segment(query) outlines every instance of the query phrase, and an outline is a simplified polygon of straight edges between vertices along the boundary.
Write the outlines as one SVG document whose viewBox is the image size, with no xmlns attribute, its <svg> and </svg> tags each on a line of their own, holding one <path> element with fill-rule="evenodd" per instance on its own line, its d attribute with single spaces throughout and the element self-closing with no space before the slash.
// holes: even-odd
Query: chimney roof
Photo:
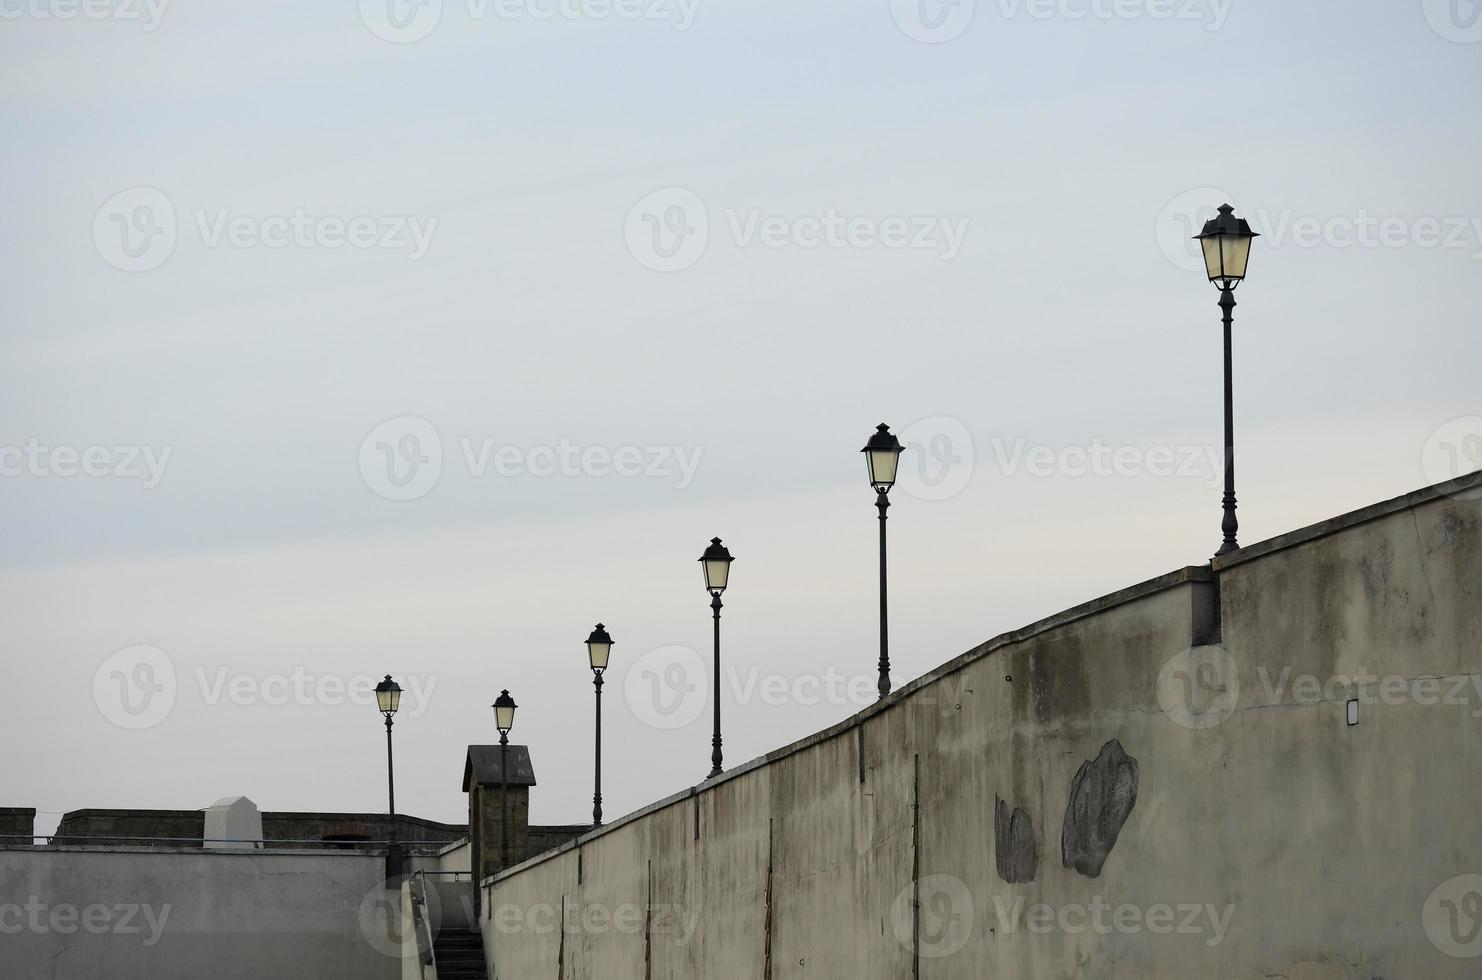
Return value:
<svg viewBox="0 0 1482 980">
<path fill-rule="evenodd" d="M 463 792 L 469 792 L 473 785 L 500 785 L 502 781 L 501 762 L 501 746 L 496 745 L 469 745 L 467 753 L 462 786 Z M 532 786 L 536 784 L 528 746 L 511 744 L 507 748 L 509 767 L 508 784 L 514 786 Z"/>
</svg>

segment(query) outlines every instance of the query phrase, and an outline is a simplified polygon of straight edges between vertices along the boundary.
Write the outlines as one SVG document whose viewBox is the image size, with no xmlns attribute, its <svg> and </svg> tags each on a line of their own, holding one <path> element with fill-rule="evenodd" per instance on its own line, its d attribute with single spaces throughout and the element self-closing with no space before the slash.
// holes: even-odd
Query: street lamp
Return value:
<svg viewBox="0 0 1482 980">
<path fill-rule="evenodd" d="M 1218 209 L 1218 216 L 1206 223 L 1201 233 L 1194 238 L 1201 242 L 1208 278 L 1222 292 L 1219 304 L 1223 312 L 1224 370 L 1225 486 L 1223 501 L 1223 540 L 1216 557 L 1238 549 L 1238 526 L 1234 477 L 1232 342 L 1233 309 L 1237 306 L 1233 294 L 1246 275 L 1252 240 L 1260 235 L 1252 231 L 1248 221 L 1235 217 L 1233 208 L 1226 203 Z"/>
<path fill-rule="evenodd" d="M 500 733 L 501 765 L 501 868 L 508 867 L 510 854 L 508 812 L 508 733 L 512 729 L 517 706 L 507 690 L 503 690 L 492 706 L 496 715 L 496 725 Z"/>
<path fill-rule="evenodd" d="M 722 773 L 722 748 L 720 699 L 721 685 L 720 650 L 720 617 L 722 605 L 720 597 L 727 587 L 730 564 L 734 559 L 717 536 L 706 549 L 700 559 L 703 569 L 706 590 L 711 594 L 714 625 L 713 713 L 714 729 L 712 744 L 712 768 L 707 778 L 714 778 Z"/>
<path fill-rule="evenodd" d="M 376 686 L 375 691 L 378 708 L 384 715 L 387 739 L 389 814 L 395 816 L 394 795 L 394 773 L 392 747 L 392 735 L 393 717 L 399 708 L 399 702 L 402 691 L 389 674 Z"/>
<path fill-rule="evenodd" d="M 593 826 L 600 827 L 602 823 L 601 798 L 601 697 L 604 671 L 607 667 L 613 641 L 602 623 L 598 623 L 586 641 L 589 657 L 589 663 L 594 675 L 595 701 L 595 764 Z"/>
<path fill-rule="evenodd" d="M 862 450 L 867 457 L 869 479 L 877 494 L 876 504 L 879 516 L 880 653 L 878 667 L 879 673 L 877 687 L 880 699 L 884 699 L 891 690 L 888 644 L 886 533 L 887 510 L 889 506 L 888 494 L 896 480 L 899 457 L 904 448 L 896 436 L 891 433 L 887 424 L 881 423 Z"/>
</svg>

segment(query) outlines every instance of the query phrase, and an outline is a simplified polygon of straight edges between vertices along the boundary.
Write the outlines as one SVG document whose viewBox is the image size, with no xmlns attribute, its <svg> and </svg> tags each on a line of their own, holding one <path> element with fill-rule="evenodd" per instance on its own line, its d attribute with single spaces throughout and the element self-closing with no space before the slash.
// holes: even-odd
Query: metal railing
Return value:
<svg viewBox="0 0 1482 980">
<path fill-rule="evenodd" d="M 436 978 L 436 968 L 434 947 L 435 939 L 425 913 L 426 901 L 426 872 L 420 869 L 413 874 L 409 882 L 409 888 L 414 929 L 419 959 L 424 977 L 428 977 L 427 968 L 431 968 L 431 977 Z"/>
<path fill-rule="evenodd" d="M 88 835 L 63 833 L 50 835 L 0 835 L 0 842 L 23 842 L 28 846 L 46 847 L 97 844 L 121 844 L 174 845 L 196 847 L 225 844 L 247 844 L 262 848 L 281 846 L 303 849 L 340 849 L 385 848 L 392 845 L 392 841 L 324 839 L 233 839 L 227 838 L 118 836 Z M 445 847 L 447 842 L 431 841 L 427 842 L 399 842 L 403 848 L 412 849 L 423 847 L 429 849 Z"/>
</svg>

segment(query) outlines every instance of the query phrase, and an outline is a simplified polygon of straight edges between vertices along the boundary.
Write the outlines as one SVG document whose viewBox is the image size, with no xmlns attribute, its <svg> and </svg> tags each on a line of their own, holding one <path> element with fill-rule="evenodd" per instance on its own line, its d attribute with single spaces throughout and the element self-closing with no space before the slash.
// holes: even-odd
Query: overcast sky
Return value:
<svg viewBox="0 0 1482 980">
<path fill-rule="evenodd" d="M 892 647 L 899 681 L 911 679 L 999 632 L 1210 556 L 1219 543 L 1220 313 L 1187 237 L 1226 198 L 1262 232 L 1235 317 L 1241 539 L 1248 544 L 1482 465 L 1482 210 L 1481 9 L 1461 0 L 838 0 L 341 0 L 335 3 L 0 0 L 0 269 L 0 513 L 6 745 L 0 805 L 36 806 L 43 832 L 74 807 L 197 808 L 242 793 L 267 810 L 384 810 L 384 731 L 364 692 L 388 671 L 409 691 L 395 727 L 399 810 L 442 821 L 464 821 L 463 747 L 497 740 L 489 704 L 507 687 L 521 705 L 512 740 L 532 746 L 534 820 L 577 823 L 590 817 L 592 686 L 582 641 L 599 619 L 617 640 L 606 692 L 606 810 L 610 819 L 702 779 L 709 767 L 710 616 L 696 558 L 715 534 L 737 555 L 724 615 L 726 763 L 735 765 L 840 720 L 870 702 L 877 642 L 875 509 L 858 448 L 882 420 L 910 444 L 890 515 Z"/>
</svg>

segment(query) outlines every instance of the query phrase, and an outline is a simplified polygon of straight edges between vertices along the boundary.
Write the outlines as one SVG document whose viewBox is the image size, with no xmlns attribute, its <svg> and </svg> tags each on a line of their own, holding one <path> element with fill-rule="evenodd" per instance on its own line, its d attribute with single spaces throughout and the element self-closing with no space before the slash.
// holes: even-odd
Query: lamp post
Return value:
<svg viewBox="0 0 1482 980">
<path fill-rule="evenodd" d="M 719 538 L 715 537 L 700 558 L 703 569 L 706 590 L 710 593 L 714 624 L 713 708 L 714 730 L 712 742 L 712 768 L 707 778 L 713 778 L 721 774 L 723 757 L 722 748 L 720 696 L 721 691 L 720 642 L 720 617 L 722 606 L 720 597 L 727 587 L 730 563 L 734 560 Z"/>
<path fill-rule="evenodd" d="M 879 526 L 880 649 L 878 667 L 878 698 L 883 700 L 891 690 L 888 644 L 886 523 L 889 504 L 888 494 L 896 480 L 899 456 L 904 449 L 897 437 L 890 432 L 887 424 L 881 423 L 862 450 L 867 457 L 870 484 L 876 489 Z"/>
<path fill-rule="evenodd" d="M 1252 240 L 1260 235 L 1252 231 L 1248 221 L 1235 217 L 1232 206 L 1225 204 L 1218 209 L 1218 216 L 1206 223 L 1201 233 L 1194 237 L 1201 243 L 1208 278 L 1221 292 L 1219 304 L 1223 312 L 1225 469 L 1225 486 L 1223 500 L 1223 540 L 1216 557 L 1238 549 L 1238 526 L 1234 471 L 1232 341 L 1233 311 L 1236 305 L 1234 291 L 1246 276 Z"/>
<path fill-rule="evenodd" d="M 602 825 L 601 793 L 601 697 L 604 671 L 607 667 L 613 640 L 600 622 L 586 640 L 590 666 L 594 674 L 595 709 L 594 798 L 593 821 L 594 828 Z"/>
<path fill-rule="evenodd" d="M 394 793 L 394 773 L 392 743 L 392 735 L 393 717 L 399 708 L 399 701 L 402 690 L 388 674 L 375 688 L 378 709 L 384 714 L 387 742 L 389 815 L 395 816 Z"/>
<path fill-rule="evenodd" d="M 510 848 L 508 834 L 508 734 L 512 727 L 517 706 L 507 690 L 503 690 L 492 706 L 496 715 L 496 725 L 500 733 L 501 785 L 501 869 L 509 866 Z"/>
</svg>

